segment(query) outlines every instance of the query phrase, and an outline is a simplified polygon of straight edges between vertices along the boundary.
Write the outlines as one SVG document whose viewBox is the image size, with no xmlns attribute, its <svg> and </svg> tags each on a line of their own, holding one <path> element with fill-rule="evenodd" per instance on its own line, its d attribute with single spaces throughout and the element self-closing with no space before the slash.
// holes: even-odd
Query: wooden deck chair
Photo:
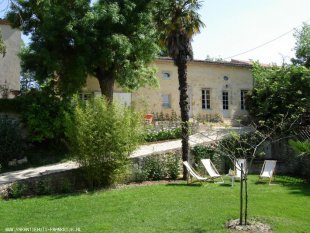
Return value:
<svg viewBox="0 0 310 233">
<path fill-rule="evenodd" d="M 183 161 L 183 163 L 187 170 L 190 176 L 191 176 L 201 183 L 203 182 L 201 181 L 208 181 L 209 179 L 210 178 L 203 177 L 196 173 L 194 170 L 187 161 Z M 188 180 L 187 181 L 189 184 Z"/>
<path fill-rule="evenodd" d="M 201 161 L 207 172 L 212 180 L 214 180 L 218 178 L 222 180 L 223 181 L 217 183 L 224 183 L 224 181 L 222 177 L 219 173 L 210 159 L 202 159 Z"/>
<path fill-rule="evenodd" d="M 246 159 L 238 159 L 236 160 L 235 161 L 235 174 L 234 178 L 238 178 L 241 179 L 241 163 L 243 168 L 243 169 L 246 173 L 247 169 L 247 166 Z"/>
<path fill-rule="evenodd" d="M 265 160 L 260 174 L 259 179 L 268 178 L 269 178 L 269 184 L 270 184 L 273 178 L 273 174 L 274 174 L 277 161 L 278 160 Z"/>
</svg>

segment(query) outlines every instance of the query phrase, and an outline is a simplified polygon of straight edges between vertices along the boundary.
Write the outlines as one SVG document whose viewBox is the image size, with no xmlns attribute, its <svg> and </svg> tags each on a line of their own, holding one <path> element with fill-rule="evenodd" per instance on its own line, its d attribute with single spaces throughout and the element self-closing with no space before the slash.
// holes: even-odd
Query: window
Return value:
<svg viewBox="0 0 310 233">
<path fill-rule="evenodd" d="M 79 94 L 80 100 L 85 101 L 86 101 L 92 98 L 93 96 L 93 94 L 89 93 L 81 93 Z"/>
<path fill-rule="evenodd" d="M 202 89 L 202 109 L 211 109 L 210 106 L 210 89 Z"/>
<path fill-rule="evenodd" d="M 223 108 L 223 110 L 228 110 L 229 108 L 229 102 L 228 91 L 223 91 L 222 94 Z"/>
<path fill-rule="evenodd" d="M 162 107 L 165 108 L 170 108 L 171 107 L 170 100 L 170 95 L 167 95 L 163 94 L 162 97 Z"/>
<path fill-rule="evenodd" d="M 168 71 L 163 71 L 162 74 L 162 79 L 165 80 L 170 80 L 171 78 L 171 73 Z"/>
<path fill-rule="evenodd" d="M 248 92 L 248 90 L 241 90 L 241 110 L 246 110 L 247 109 L 245 103 L 245 99 Z"/>
</svg>

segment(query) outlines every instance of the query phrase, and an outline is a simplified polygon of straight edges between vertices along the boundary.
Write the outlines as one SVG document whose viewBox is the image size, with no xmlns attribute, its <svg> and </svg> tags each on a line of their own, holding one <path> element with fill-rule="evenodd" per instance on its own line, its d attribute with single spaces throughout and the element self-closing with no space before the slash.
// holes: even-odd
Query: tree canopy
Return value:
<svg viewBox="0 0 310 233">
<path fill-rule="evenodd" d="M 310 97 L 309 93 L 310 87 L 310 70 L 302 66 L 287 65 L 280 67 L 263 67 L 257 64 L 255 64 L 253 68 L 253 74 L 255 81 L 255 86 L 251 94 L 247 100 L 247 104 L 251 117 L 258 123 L 262 123 L 271 129 L 275 123 L 284 122 L 280 124 L 283 130 L 290 128 L 300 122 L 302 116 L 310 115 Z"/>
<path fill-rule="evenodd" d="M 134 89 L 147 84 L 155 82 L 154 70 L 148 66 L 158 52 L 156 43 L 157 37 L 149 1 L 135 0 L 100 0 L 91 6 L 90 0 L 74 0 L 70 1 L 54 0 L 49 1 L 33 0 L 17 0 L 7 15 L 8 20 L 16 27 L 20 27 L 26 35 L 31 35 L 29 47 L 22 55 L 22 67 L 25 71 L 34 72 L 36 79 L 41 82 L 51 77 L 58 80 L 60 89 L 64 93 L 70 94 L 80 89 L 84 85 L 88 75 L 93 75 L 98 79 L 101 91 L 108 99 L 112 100 L 114 83 L 116 81 L 123 87 Z"/>
<path fill-rule="evenodd" d="M 310 68 L 310 25 L 305 23 L 304 23 L 302 28 L 300 29 L 302 30 L 296 30 L 294 35 L 296 39 L 296 44 L 295 48 L 296 52 L 296 58 L 294 58 L 293 57 L 292 62 L 297 65 L 302 65 L 308 68 Z"/>
</svg>

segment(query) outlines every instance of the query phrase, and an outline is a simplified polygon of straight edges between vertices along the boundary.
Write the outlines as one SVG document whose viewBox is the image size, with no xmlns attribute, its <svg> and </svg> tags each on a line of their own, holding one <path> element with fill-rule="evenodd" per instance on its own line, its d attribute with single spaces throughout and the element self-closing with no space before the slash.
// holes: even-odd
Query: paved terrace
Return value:
<svg viewBox="0 0 310 233">
<path fill-rule="evenodd" d="M 0 174 L 0 185 L 7 184 L 16 181 L 40 176 L 55 173 L 61 172 L 78 168 L 78 164 L 72 161 L 56 164 L 34 168 L 30 168 L 25 170 L 16 171 Z M 198 133 L 194 135 L 190 136 L 189 142 L 191 146 L 199 144 L 209 143 L 213 141 L 218 140 L 224 137 L 229 134 L 229 132 L 233 131 L 241 133 L 249 131 L 249 128 L 232 127 L 234 128 L 215 128 L 211 130 Z M 148 156 L 154 154 L 158 154 L 176 150 L 181 149 L 181 140 L 173 140 L 164 142 L 145 145 L 140 146 L 140 148 L 133 152 L 130 158 L 135 158 Z"/>
</svg>

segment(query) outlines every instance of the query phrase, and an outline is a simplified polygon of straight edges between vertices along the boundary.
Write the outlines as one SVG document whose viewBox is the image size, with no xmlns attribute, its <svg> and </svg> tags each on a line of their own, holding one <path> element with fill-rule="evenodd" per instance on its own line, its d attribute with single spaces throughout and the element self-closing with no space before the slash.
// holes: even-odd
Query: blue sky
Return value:
<svg viewBox="0 0 310 233">
<path fill-rule="evenodd" d="M 310 24 L 310 0 L 205 0 L 200 11 L 200 14 L 206 27 L 201 29 L 201 33 L 194 37 L 193 43 L 194 55 L 194 59 L 204 59 L 208 56 L 216 58 L 227 58 L 229 61 L 231 56 L 242 53 L 274 39 L 290 31 L 294 28 L 300 28 L 302 22 L 308 21 Z M 294 51 L 295 41 L 292 31 L 284 36 L 262 47 L 245 54 L 233 57 L 234 59 L 247 60 L 251 59 L 258 60 L 263 63 L 276 63 L 281 64 L 283 60 L 289 62 L 290 58 L 294 56 Z M 1 9 L 7 0 L 0 0 L 0 18 L 1 16 Z"/>
<path fill-rule="evenodd" d="M 204 0 L 200 13 L 203 21 L 207 26 L 201 30 L 201 33 L 194 38 L 193 45 L 195 59 L 205 59 L 207 55 L 217 58 L 227 58 L 251 49 L 271 40 L 299 26 L 305 21 L 310 22 L 310 0 Z M 294 55 L 295 40 L 292 31 L 286 35 L 275 41 L 253 51 L 245 54 L 234 57 L 234 59 L 249 60 L 249 59 L 258 60 L 263 63 L 270 63 L 275 62 L 281 65 L 283 58 L 288 62 L 290 58 Z"/>
</svg>

